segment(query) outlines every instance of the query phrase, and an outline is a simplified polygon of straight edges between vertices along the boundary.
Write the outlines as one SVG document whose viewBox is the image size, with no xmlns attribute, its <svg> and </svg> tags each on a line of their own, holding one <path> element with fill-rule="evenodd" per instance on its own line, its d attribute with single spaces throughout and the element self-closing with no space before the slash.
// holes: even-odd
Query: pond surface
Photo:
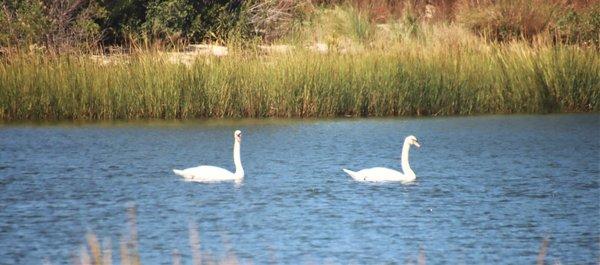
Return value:
<svg viewBox="0 0 600 265">
<path fill-rule="evenodd" d="M 84 243 L 86 232 L 95 232 L 102 243 L 110 241 L 114 261 L 119 262 L 119 242 L 129 234 L 127 208 L 134 204 L 137 209 L 137 229 L 141 261 L 147 264 L 171 264 L 174 250 L 180 253 L 184 263 L 189 264 L 192 258 L 189 242 L 189 224 L 198 226 L 202 254 L 217 260 L 232 256 L 242 263 L 349 263 L 368 264 L 416 261 L 420 252 L 429 264 L 534 264 L 544 237 L 548 238 L 547 261 L 565 264 L 596 264 L 600 258 L 600 115 L 530 115 L 408 119 L 272 120 L 153 122 L 80 124 L 0 124 L 0 264 L 38 264 L 45 260 L 57 265 L 71 262 Z M 245 132 L 241 150 L 246 177 L 241 185 L 230 183 L 207 184 L 187 182 L 172 173 L 171 169 L 207 164 L 233 169 L 232 154 L 233 132 L 236 128 Z M 372 184 L 355 182 L 341 170 L 382 166 L 400 169 L 399 159 L 404 136 L 415 134 L 421 143 L 421 149 L 411 149 L 410 163 L 418 178 L 412 186 L 395 183 Z"/>
</svg>

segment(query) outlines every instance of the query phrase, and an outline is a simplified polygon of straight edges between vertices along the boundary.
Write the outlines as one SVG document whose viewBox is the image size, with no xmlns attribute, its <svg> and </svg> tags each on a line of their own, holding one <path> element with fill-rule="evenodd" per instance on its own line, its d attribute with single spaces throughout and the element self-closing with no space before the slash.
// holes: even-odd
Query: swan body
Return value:
<svg viewBox="0 0 600 265">
<path fill-rule="evenodd" d="M 201 166 L 180 170 L 174 169 L 173 171 L 174 173 L 183 177 L 188 180 L 204 182 L 219 181 L 235 180 L 235 173 L 233 173 L 228 170 L 219 167 L 213 166 L 201 165 Z"/>
<path fill-rule="evenodd" d="M 403 173 L 396 170 L 382 167 L 377 167 L 360 170 L 355 172 L 347 169 L 342 169 L 356 181 L 369 182 L 376 182 L 397 181 L 407 183 L 414 181 L 416 177 L 415 173 L 410 167 L 408 160 L 410 146 L 413 145 L 420 147 L 417 138 L 411 135 L 406 137 L 404 143 L 402 151 L 401 164 Z"/>
<path fill-rule="evenodd" d="M 244 171 L 241 162 L 240 155 L 241 131 L 237 130 L 234 133 L 234 148 L 233 153 L 235 168 L 236 168 L 235 172 L 230 172 L 230 171 L 219 167 L 203 165 L 197 167 L 189 168 L 183 170 L 173 169 L 173 172 L 178 175 L 183 177 L 185 180 L 199 182 L 211 182 L 230 181 L 241 182 L 244 177 Z"/>
<path fill-rule="evenodd" d="M 401 172 L 392 169 L 381 167 L 370 168 L 361 170 L 357 172 L 352 171 L 347 169 L 343 169 L 347 174 L 351 176 L 354 180 L 359 181 L 382 182 L 389 181 L 393 181 L 410 182 L 414 180 L 416 176 L 409 176 L 405 175 Z"/>
</svg>

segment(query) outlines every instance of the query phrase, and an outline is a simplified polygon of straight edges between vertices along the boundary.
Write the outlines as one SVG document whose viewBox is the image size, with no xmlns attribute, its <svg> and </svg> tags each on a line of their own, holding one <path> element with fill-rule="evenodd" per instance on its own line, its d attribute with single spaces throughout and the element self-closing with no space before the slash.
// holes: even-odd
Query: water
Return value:
<svg viewBox="0 0 600 265">
<path fill-rule="evenodd" d="M 24 124 L 0 125 L 0 264 L 37 264 L 45 260 L 57 264 L 70 262 L 85 241 L 85 233 L 94 231 L 102 241 L 111 241 L 114 262 L 119 258 L 118 246 L 121 238 L 129 233 L 126 210 L 132 203 L 136 205 L 139 248 L 142 261 L 149 264 L 171 264 L 173 250 L 177 249 L 185 262 L 190 263 L 189 224 L 195 222 L 199 231 L 202 251 L 217 259 L 234 256 L 241 262 L 264 263 L 353 263 L 365 264 L 416 261 L 421 248 L 428 264 L 531 264 L 535 262 L 543 237 L 549 237 L 547 261 L 568 264 L 594 264 L 598 262 L 600 249 L 600 115 L 495 116 L 411 119 L 360 119 L 288 121 L 254 120 L 219 122 L 158 122 L 40 125 Z M 418 177 L 415 185 L 356 183 L 342 172 L 340 168 L 358 169 L 376 166 L 400 168 L 399 159 L 403 137 L 415 134 L 423 146 L 419 150 L 411 149 L 410 163 Z M 234 169 L 231 155 L 234 129 L 244 130 L 241 155 L 247 177 L 239 187 L 231 183 L 207 184 L 184 182 L 171 172 L 171 168 L 183 168 L 203 163 Z"/>
</svg>

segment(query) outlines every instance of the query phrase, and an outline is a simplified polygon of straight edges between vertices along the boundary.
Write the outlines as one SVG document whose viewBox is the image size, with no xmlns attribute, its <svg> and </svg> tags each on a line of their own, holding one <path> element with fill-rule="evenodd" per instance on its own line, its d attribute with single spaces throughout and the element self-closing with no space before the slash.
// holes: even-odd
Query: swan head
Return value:
<svg viewBox="0 0 600 265">
<path fill-rule="evenodd" d="M 240 130 L 236 130 L 234 133 L 234 138 L 236 142 L 241 143 L 242 137 L 242 132 Z"/>
<path fill-rule="evenodd" d="M 415 136 L 411 135 L 405 138 L 405 142 L 409 144 L 414 145 L 418 148 L 420 148 L 420 145 L 417 138 Z"/>
</svg>

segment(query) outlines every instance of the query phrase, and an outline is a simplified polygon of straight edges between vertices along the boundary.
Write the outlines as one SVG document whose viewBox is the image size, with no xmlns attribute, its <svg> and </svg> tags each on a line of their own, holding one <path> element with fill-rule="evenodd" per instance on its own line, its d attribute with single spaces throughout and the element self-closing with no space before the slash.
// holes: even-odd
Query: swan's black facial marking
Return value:
<svg viewBox="0 0 600 265">
<path fill-rule="evenodd" d="M 420 148 L 420 144 L 417 138 L 416 137 L 412 137 L 411 140 L 411 144 L 417 146 L 415 147 Z"/>
</svg>

